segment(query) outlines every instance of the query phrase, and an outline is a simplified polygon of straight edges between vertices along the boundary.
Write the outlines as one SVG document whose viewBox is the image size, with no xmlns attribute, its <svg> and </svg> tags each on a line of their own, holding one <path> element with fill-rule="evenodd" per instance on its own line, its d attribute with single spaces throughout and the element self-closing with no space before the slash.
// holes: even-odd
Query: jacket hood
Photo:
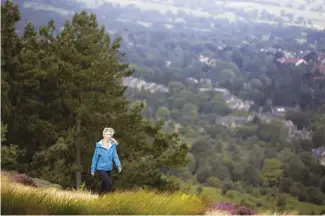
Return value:
<svg viewBox="0 0 325 216">
<path fill-rule="evenodd" d="M 103 146 L 104 144 L 104 140 L 103 139 L 99 141 L 98 140 L 97 144 Z M 118 145 L 118 143 L 117 143 L 113 141 L 112 140 L 112 145 L 115 145 L 113 144 Z"/>
</svg>

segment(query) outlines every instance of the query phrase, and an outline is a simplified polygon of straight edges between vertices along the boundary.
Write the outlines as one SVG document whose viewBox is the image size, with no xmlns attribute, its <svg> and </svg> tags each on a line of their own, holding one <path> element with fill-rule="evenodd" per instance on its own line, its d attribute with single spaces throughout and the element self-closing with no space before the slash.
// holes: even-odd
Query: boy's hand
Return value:
<svg viewBox="0 0 325 216">
<path fill-rule="evenodd" d="M 91 173 L 92 176 L 94 176 L 94 173 Z"/>
<path fill-rule="evenodd" d="M 116 143 L 118 143 L 115 138 L 111 137 L 110 139 Z"/>
<path fill-rule="evenodd" d="M 123 168 L 118 168 L 118 172 L 120 173 L 122 169 Z"/>
</svg>

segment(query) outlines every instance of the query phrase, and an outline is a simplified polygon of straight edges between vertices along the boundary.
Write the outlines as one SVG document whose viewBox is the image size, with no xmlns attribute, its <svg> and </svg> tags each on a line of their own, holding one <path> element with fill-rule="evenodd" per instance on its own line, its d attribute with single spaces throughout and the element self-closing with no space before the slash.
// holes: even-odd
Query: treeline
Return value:
<svg viewBox="0 0 325 216">
<path fill-rule="evenodd" d="M 180 188 L 180 183 L 173 180 L 162 171 L 172 167 L 181 167 L 186 165 L 188 149 L 179 139 L 177 134 L 169 134 L 163 133 L 159 122 L 154 124 L 143 119 L 141 115 L 142 104 L 131 104 L 124 95 L 125 88 L 122 83 L 122 79 L 134 73 L 127 64 L 122 64 L 120 60 L 124 53 L 120 51 L 121 37 L 113 40 L 103 27 L 98 24 L 96 16 L 85 11 L 74 14 L 72 20 L 67 20 L 62 31 L 55 34 L 56 28 L 54 21 L 49 21 L 47 25 L 37 29 L 29 22 L 25 27 L 24 32 L 21 36 L 17 34 L 15 25 L 21 18 L 18 6 L 7 0 L 1 7 L 1 60 L 2 64 L 1 89 L 1 113 L 2 169 L 19 171 L 35 177 L 42 178 L 66 187 L 78 187 L 83 181 L 89 186 L 96 187 L 97 182 L 89 173 L 91 158 L 95 147 L 95 143 L 102 138 L 102 129 L 107 126 L 113 127 L 116 132 L 116 138 L 119 142 L 118 151 L 125 171 L 113 178 L 119 189 L 142 187 L 156 188 L 163 190 L 175 190 Z"/>
</svg>

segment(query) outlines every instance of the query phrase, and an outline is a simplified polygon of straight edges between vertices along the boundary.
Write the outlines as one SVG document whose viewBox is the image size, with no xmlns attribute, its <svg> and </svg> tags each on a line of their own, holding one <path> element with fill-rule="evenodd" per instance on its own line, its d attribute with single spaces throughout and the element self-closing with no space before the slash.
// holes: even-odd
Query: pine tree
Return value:
<svg viewBox="0 0 325 216">
<path fill-rule="evenodd" d="M 15 27 L 16 23 L 21 19 L 18 7 L 10 1 L 6 1 L 1 7 L 1 118 L 5 123 L 13 122 L 14 116 L 13 114 L 15 109 L 15 98 L 13 98 L 14 91 L 12 88 L 13 78 L 17 72 L 19 64 L 19 53 L 21 49 L 20 37 L 16 34 Z M 14 126 L 13 123 L 8 125 L 9 132 L 11 132 Z M 7 134 L 11 138 L 13 133 Z"/>
<path fill-rule="evenodd" d="M 123 97 L 124 89 L 121 78 L 128 73 L 127 66 L 119 63 L 119 38 L 112 42 L 109 34 L 105 32 L 104 27 L 100 28 L 94 14 L 89 15 L 84 11 L 74 15 L 71 23 L 67 22 L 63 30 L 58 37 L 57 43 L 60 59 L 60 69 L 63 75 L 61 81 L 61 88 L 64 89 L 63 96 L 63 106 L 67 112 L 64 113 L 66 121 L 72 126 L 68 131 L 74 135 L 70 138 L 71 148 L 75 153 L 74 157 L 76 168 L 76 186 L 79 187 L 81 180 L 81 170 L 82 166 L 81 161 L 83 156 L 89 158 L 91 152 L 95 146 L 95 140 L 100 138 L 100 130 L 111 123 L 113 117 L 118 112 L 124 112 L 120 109 L 127 105 L 127 101 Z M 91 148 L 84 148 L 91 143 Z"/>
<path fill-rule="evenodd" d="M 65 121 L 63 113 L 64 109 L 61 96 L 64 90 L 60 85 L 61 76 L 60 72 L 59 57 L 57 54 L 56 38 L 55 33 L 55 25 L 52 19 L 47 25 L 40 28 L 37 34 L 38 49 L 33 52 L 37 54 L 38 61 L 33 65 L 38 70 L 34 72 L 41 75 L 38 80 L 39 84 L 37 95 L 38 100 L 41 104 L 38 111 L 38 117 L 34 124 L 38 132 L 33 136 L 37 136 L 36 143 L 37 147 L 34 152 L 29 172 L 30 175 L 46 179 L 50 181 L 58 183 L 64 186 L 71 186 L 73 182 L 71 180 L 70 176 L 73 169 L 68 160 L 70 153 L 68 147 L 69 139 L 66 135 L 65 129 L 69 127 L 69 123 Z"/>
</svg>

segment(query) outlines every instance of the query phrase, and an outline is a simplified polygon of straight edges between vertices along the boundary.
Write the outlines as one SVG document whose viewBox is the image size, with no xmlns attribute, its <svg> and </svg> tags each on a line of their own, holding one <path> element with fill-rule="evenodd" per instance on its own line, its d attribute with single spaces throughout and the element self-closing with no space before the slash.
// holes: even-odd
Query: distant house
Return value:
<svg viewBox="0 0 325 216">
<path fill-rule="evenodd" d="M 277 112 L 281 112 L 282 113 L 286 111 L 287 110 L 283 107 L 276 107 L 274 110 Z"/>
<path fill-rule="evenodd" d="M 201 78 L 200 81 L 200 83 L 209 84 L 210 85 L 212 81 L 210 80 L 212 79 L 205 78 Z"/>
<path fill-rule="evenodd" d="M 207 62 L 211 59 L 210 58 L 206 56 L 200 55 L 199 60 L 200 62 L 205 63 L 209 63 Z"/>
<path fill-rule="evenodd" d="M 323 63 L 322 65 L 320 61 L 319 63 L 314 65 L 314 67 L 313 67 L 311 72 L 314 73 L 318 71 L 320 72 L 320 76 L 315 77 L 314 80 L 320 79 L 324 79 L 325 77 L 325 66 Z"/>
<path fill-rule="evenodd" d="M 294 64 L 297 66 L 298 66 L 303 63 L 306 64 L 308 63 L 303 59 L 300 59 L 299 61 Z"/>
<path fill-rule="evenodd" d="M 214 59 L 212 59 L 206 56 L 202 55 L 199 56 L 199 61 L 206 64 L 210 66 L 212 66 L 216 64 L 216 60 Z"/>
<path fill-rule="evenodd" d="M 305 64 L 307 63 L 304 59 L 300 58 L 291 58 L 281 57 L 283 58 L 279 58 L 275 60 L 283 64 L 295 64 L 297 66 L 301 64 L 301 63 L 305 63 Z"/>
<path fill-rule="evenodd" d="M 286 112 L 286 108 L 284 107 L 273 107 L 272 110 L 272 114 L 276 115 L 277 116 L 284 116 Z"/>
<path fill-rule="evenodd" d="M 198 84 L 199 81 L 196 79 L 192 77 L 188 78 L 187 80 L 195 84 Z"/>
<path fill-rule="evenodd" d="M 321 146 L 318 148 L 312 149 L 312 152 L 315 157 L 319 160 L 319 163 L 323 166 L 325 166 L 325 146 Z"/>
<path fill-rule="evenodd" d="M 230 94 L 228 90 L 224 88 L 214 88 L 215 91 L 218 92 L 225 94 Z"/>
<path fill-rule="evenodd" d="M 314 66 L 312 70 L 312 73 L 315 73 L 318 69 L 320 73 L 325 75 L 325 65 L 322 65 L 319 63 L 315 65 Z"/>
<path fill-rule="evenodd" d="M 223 97 L 225 101 L 229 108 L 234 109 L 248 111 L 250 108 L 254 103 L 253 101 L 249 100 L 243 100 L 231 94 L 230 93 L 227 89 L 219 88 L 213 88 L 215 89 L 209 88 L 199 88 L 199 91 L 202 92 L 208 92 L 213 91 L 218 92 L 223 94 Z"/>
<path fill-rule="evenodd" d="M 199 91 L 202 92 L 212 91 L 214 89 L 208 88 L 199 88 Z"/>
<path fill-rule="evenodd" d="M 247 123 L 252 120 L 248 117 L 242 116 L 227 116 L 221 117 L 217 116 L 216 119 L 216 123 L 228 127 L 235 128 L 239 126 L 243 125 Z"/>
<path fill-rule="evenodd" d="M 150 82 L 148 84 L 146 81 L 139 79 L 138 79 L 134 77 L 127 77 L 123 79 L 123 84 L 128 87 L 137 89 L 139 90 L 144 89 L 149 91 L 153 93 L 154 92 L 158 91 L 159 92 L 163 92 L 167 93 L 169 89 L 165 86 Z"/>
</svg>

